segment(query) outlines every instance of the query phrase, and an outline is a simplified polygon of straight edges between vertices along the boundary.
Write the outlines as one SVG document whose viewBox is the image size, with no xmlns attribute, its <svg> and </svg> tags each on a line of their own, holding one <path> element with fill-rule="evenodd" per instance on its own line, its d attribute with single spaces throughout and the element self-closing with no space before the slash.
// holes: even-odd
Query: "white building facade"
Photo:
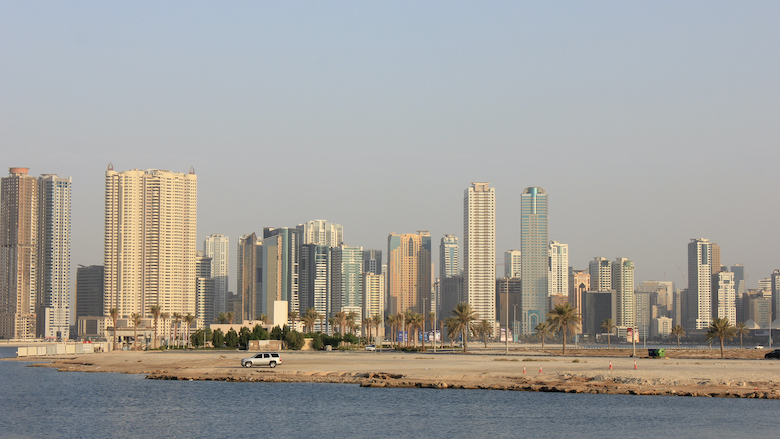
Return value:
<svg viewBox="0 0 780 439">
<path fill-rule="evenodd" d="M 557 241 L 551 241 L 549 247 L 549 257 L 550 259 L 548 281 L 548 295 L 569 295 L 569 265 L 568 244 L 563 244 Z"/>
<path fill-rule="evenodd" d="M 212 303 L 208 306 L 213 310 L 213 315 L 207 316 L 209 323 L 221 313 L 226 312 L 226 307 L 229 288 L 229 237 L 219 234 L 213 234 L 205 238 L 204 245 L 204 254 L 211 259 L 211 277 L 214 283 L 214 291 L 213 296 L 206 299 Z"/>
<path fill-rule="evenodd" d="M 487 182 L 476 182 L 464 191 L 464 270 L 466 294 L 468 302 L 476 312 L 480 320 L 486 320 L 492 324 L 496 324 L 495 279 L 495 188 L 491 188 Z"/>
</svg>

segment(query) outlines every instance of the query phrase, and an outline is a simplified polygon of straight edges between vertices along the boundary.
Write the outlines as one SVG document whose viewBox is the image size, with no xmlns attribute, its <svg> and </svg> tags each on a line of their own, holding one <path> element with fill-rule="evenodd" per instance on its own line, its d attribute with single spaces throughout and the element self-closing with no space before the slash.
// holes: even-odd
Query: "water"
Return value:
<svg viewBox="0 0 780 439">
<path fill-rule="evenodd" d="M 215 437 L 333 438 L 391 437 L 430 438 L 488 437 L 497 438 L 574 436 L 579 438 L 612 436 L 621 438 L 640 437 L 776 437 L 780 402 L 772 400 L 577 394 L 459 390 L 361 388 L 355 385 L 284 383 L 243 383 L 145 380 L 143 376 L 108 373 L 58 372 L 50 368 L 25 367 L 30 363 L 0 361 L 0 394 L 3 398 L 0 413 L 0 437 L 114 437 L 210 438 Z M 14 355 L 15 348 L 0 348 L 0 357 Z"/>
</svg>

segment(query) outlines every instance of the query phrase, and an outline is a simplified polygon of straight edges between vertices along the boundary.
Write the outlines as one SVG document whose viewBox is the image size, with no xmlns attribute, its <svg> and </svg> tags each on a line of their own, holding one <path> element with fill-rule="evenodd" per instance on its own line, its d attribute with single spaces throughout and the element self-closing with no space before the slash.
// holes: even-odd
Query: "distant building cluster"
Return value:
<svg viewBox="0 0 780 439">
<path fill-rule="evenodd" d="M 438 240 L 438 273 L 434 273 L 433 239 L 428 231 L 387 234 L 387 249 L 371 249 L 345 244 L 343 226 L 320 218 L 289 227 L 268 227 L 236 237 L 236 292 L 229 291 L 230 238 L 214 233 L 204 239 L 200 251 L 197 235 L 197 177 L 192 169 L 187 174 L 158 169 L 115 171 L 111 165 L 105 174 L 104 265 L 77 266 L 75 308 L 71 310 L 70 251 L 71 179 L 53 175 L 29 176 L 27 168 L 10 168 L 9 176 L 2 179 L 0 234 L 0 339 L 61 339 L 106 336 L 108 329 L 151 328 L 153 319 L 161 319 L 160 332 L 170 334 L 181 320 L 199 328 L 228 320 L 300 325 L 299 319 L 313 310 L 319 317 L 313 329 L 333 333 L 336 314 L 349 312 L 360 320 L 412 311 L 444 321 L 459 302 L 468 302 L 480 317 L 504 335 L 532 335 L 553 307 L 569 302 L 583 319 L 578 334 L 585 339 L 594 339 L 604 332 L 603 321 L 611 319 L 620 337 L 635 329 L 642 337 L 668 337 L 676 324 L 693 333 L 705 331 L 712 318 L 726 318 L 733 322 L 745 322 L 750 330 L 780 328 L 780 269 L 760 281 L 758 290 L 745 289 L 746 269 L 740 264 L 722 266 L 720 246 L 701 237 L 688 242 L 688 288 L 676 289 L 672 281 L 647 280 L 636 284 L 632 259 L 595 257 L 581 270 L 569 265 L 569 245 L 549 239 L 548 194 L 542 187 L 527 187 L 519 196 L 521 208 L 519 248 L 505 252 L 502 260 L 496 261 L 496 191 L 486 182 L 475 182 L 464 190 L 462 243 L 455 234 L 446 234 Z"/>
</svg>

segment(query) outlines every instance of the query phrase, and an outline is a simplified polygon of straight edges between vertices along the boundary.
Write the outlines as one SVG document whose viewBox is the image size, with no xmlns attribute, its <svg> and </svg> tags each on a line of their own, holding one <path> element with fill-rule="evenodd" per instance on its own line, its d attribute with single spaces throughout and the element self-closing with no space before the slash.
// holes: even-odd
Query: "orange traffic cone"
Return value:
<svg viewBox="0 0 780 439">
<path fill-rule="evenodd" d="M 637 364 L 635 359 L 634 364 L 634 369 L 636 370 L 638 369 Z"/>
<path fill-rule="evenodd" d="M 524 366 L 523 369 L 523 374 L 526 374 L 526 366 Z"/>
<path fill-rule="evenodd" d="M 613 369 L 611 361 L 609 361 L 609 370 L 612 370 Z"/>
<path fill-rule="evenodd" d="M 542 372 L 542 366 L 540 366 L 539 370 L 539 374 L 543 373 Z"/>
</svg>

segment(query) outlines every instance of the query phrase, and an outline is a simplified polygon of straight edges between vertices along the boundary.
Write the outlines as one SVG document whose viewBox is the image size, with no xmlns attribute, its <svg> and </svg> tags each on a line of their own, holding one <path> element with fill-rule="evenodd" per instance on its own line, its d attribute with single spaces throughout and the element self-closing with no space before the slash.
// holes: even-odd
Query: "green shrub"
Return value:
<svg viewBox="0 0 780 439">
<path fill-rule="evenodd" d="M 304 343 L 304 335 L 296 331 L 290 331 L 285 338 L 285 343 L 286 341 L 288 347 L 293 350 L 299 350 L 303 347 Z"/>
</svg>

